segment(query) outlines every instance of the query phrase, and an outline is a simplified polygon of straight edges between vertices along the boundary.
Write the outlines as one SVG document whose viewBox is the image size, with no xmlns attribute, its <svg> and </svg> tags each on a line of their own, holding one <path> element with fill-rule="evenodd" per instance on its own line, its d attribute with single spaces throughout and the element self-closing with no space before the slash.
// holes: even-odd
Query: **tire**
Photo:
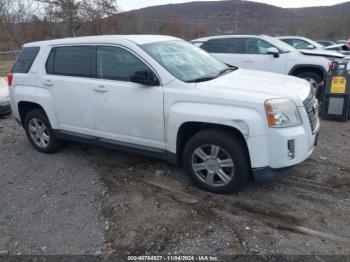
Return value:
<svg viewBox="0 0 350 262">
<path fill-rule="evenodd" d="M 317 86 L 314 86 L 316 92 L 315 94 L 318 99 L 319 99 L 322 92 L 322 90 L 319 90 L 318 86 L 322 81 L 323 80 L 321 76 L 313 72 L 304 72 L 299 74 L 298 73 L 297 77 L 304 79 L 310 82 L 314 85 L 317 84 Z"/>
<path fill-rule="evenodd" d="M 183 151 L 183 165 L 186 172 L 200 188 L 214 193 L 225 194 L 241 191 L 247 183 L 250 173 L 250 166 L 245 147 L 241 140 L 228 132 L 218 129 L 209 129 L 200 132 L 193 136 L 186 144 Z M 223 176 L 222 170 L 227 175 Z M 202 160 L 206 157 L 207 161 Z M 203 151 L 206 156 L 204 158 Z M 212 158 L 208 158 L 210 154 Z M 212 157 L 216 155 L 218 157 Z"/>
<path fill-rule="evenodd" d="M 57 152 L 63 145 L 62 141 L 58 140 L 55 135 L 52 129 L 49 121 L 44 111 L 40 109 L 36 109 L 27 113 L 25 117 L 24 123 L 24 127 L 28 138 L 34 148 L 39 152 L 48 154 Z"/>
<path fill-rule="evenodd" d="M 309 79 L 311 79 L 317 83 L 318 84 L 322 82 L 323 79 L 318 74 L 311 72 L 303 72 L 305 73 L 298 74 L 297 77 L 302 78 L 309 81 L 310 83 Z M 326 87 L 320 88 L 319 88 L 317 84 L 317 87 L 315 89 L 315 95 L 319 102 L 320 109 L 319 112 L 319 116 L 323 115 L 322 114 L 323 108 L 324 92 L 324 88 Z"/>
</svg>

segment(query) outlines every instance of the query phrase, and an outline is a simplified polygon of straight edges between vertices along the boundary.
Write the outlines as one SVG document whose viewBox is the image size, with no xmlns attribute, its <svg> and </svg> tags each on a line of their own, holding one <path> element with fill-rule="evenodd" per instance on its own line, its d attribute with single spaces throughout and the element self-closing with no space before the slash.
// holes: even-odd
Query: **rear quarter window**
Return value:
<svg viewBox="0 0 350 262">
<path fill-rule="evenodd" d="M 13 68 L 12 69 L 12 73 L 28 73 L 38 54 L 40 49 L 39 47 L 26 47 L 22 49 L 22 51 L 17 59 L 15 64 Z"/>
</svg>

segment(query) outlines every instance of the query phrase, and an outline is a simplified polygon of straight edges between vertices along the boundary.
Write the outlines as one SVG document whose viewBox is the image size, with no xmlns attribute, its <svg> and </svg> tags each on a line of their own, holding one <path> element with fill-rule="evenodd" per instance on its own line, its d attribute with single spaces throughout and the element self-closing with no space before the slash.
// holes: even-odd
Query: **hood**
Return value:
<svg viewBox="0 0 350 262">
<path fill-rule="evenodd" d="M 318 56 L 328 57 L 339 58 L 343 58 L 346 57 L 342 54 L 338 52 L 334 51 L 320 49 L 312 50 L 306 50 L 307 49 L 299 51 L 305 55 Z"/>
<path fill-rule="evenodd" d="M 323 47 L 323 49 L 327 50 L 335 48 L 342 48 L 346 47 L 346 44 L 336 44 L 332 45 Z"/>
<path fill-rule="evenodd" d="M 253 70 L 243 69 L 240 68 L 235 71 L 210 81 L 202 82 L 197 84 L 197 89 L 228 95 L 233 95 L 237 100 L 241 97 L 255 101 L 259 101 L 263 102 L 272 98 L 288 98 L 294 101 L 297 106 L 303 106 L 302 102 L 307 98 L 310 93 L 310 84 L 305 80 L 291 76 L 266 72 Z"/>
</svg>

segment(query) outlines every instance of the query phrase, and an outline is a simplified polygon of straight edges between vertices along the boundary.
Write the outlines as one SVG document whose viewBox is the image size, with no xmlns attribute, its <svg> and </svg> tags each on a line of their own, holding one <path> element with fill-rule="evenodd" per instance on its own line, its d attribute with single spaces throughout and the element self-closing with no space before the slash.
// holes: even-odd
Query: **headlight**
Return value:
<svg viewBox="0 0 350 262">
<path fill-rule="evenodd" d="M 270 99 L 265 102 L 265 108 L 267 116 L 269 126 L 274 128 L 283 127 L 287 127 L 296 126 L 302 124 L 301 118 L 298 110 L 295 104 L 291 100 L 287 99 Z"/>
</svg>

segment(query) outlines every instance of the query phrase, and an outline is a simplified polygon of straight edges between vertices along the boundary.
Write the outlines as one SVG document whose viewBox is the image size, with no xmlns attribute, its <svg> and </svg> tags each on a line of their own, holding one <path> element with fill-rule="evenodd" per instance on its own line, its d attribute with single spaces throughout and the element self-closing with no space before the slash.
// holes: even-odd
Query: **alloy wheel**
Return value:
<svg viewBox="0 0 350 262">
<path fill-rule="evenodd" d="M 47 148 L 49 144 L 50 140 L 50 138 L 47 127 L 46 126 L 41 120 L 34 118 L 29 121 L 29 130 L 30 136 L 34 143 L 39 147 L 43 149 Z"/>
<path fill-rule="evenodd" d="M 318 87 L 318 84 L 316 80 L 312 78 L 303 78 L 309 82 L 314 91 L 316 91 Z"/>
<path fill-rule="evenodd" d="M 232 159 L 228 153 L 222 148 L 216 145 L 203 145 L 198 147 L 193 151 L 192 158 L 191 162 L 193 171 L 198 178 L 203 182 L 211 186 L 223 186 L 227 185 L 231 181 L 234 176 L 234 164 Z"/>
</svg>

